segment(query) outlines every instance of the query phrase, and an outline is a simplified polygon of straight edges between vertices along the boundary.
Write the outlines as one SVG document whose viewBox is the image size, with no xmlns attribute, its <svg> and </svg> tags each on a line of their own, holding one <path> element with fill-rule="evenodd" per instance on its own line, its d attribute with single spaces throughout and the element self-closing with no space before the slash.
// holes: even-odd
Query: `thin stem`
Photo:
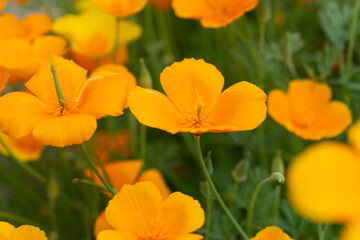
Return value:
<svg viewBox="0 0 360 240">
<path fill-rule="evenodd" d="M 319 223 L 318 226 L 318 234 L 319 240 L 325 240 L 326 233 L 329 225 L 327 224 Z"/>
<path fill-rule="evenodd" d="M 357 30 L 357 24 L 360 6 L 360 0 L 354 0 L 356 1 L 354 9 L 354 12 L 352 20 L 351 29 L 350 33 L 348 49 L 347 54 L 347 69 L 349 70 L 351 66 L 353 60 L 354 48 Z"/>
<path fill-rule="evenodd" d="M 272 181 L 271 180 L 270 178 L 266 178 L 257 185 L 253 193 L 251 198 L 249 207 L 248 212 L 246 224 L 246 231 L 248 235 L 251 235 L 251 229 L 252 217 L 255 203 L 259 192 L 262 186 L 268 182 Z"/>
<path fill-rule="evenodd" d="M 205 164 L 203 156 L 201 151 L 200 140 L 200 136 L 196 136 L 194 135 L 195 144 L 197 153 L 197 159 L 200 165 L 205 178 L 214 194 L 217 201 L 222 209 L 228 217 L 243 239 L 250 239 L 242 228 L 237 222 L 225 204 L 217 190 L 212 180 Z"/>
<path fill-rule="evenodd" d="M 96 158 L 99 165 L 100 166 L 106 180 L 113 189 L 113 185 L 111 180 L 102 161 L 98 156 L 97 158 Z"/>
<path fill-rule="evenodd" d="M 117 51 L 120 44 L 119 45 L 120 39 L 120 31 L 121 23 L 122 19 L 121 18 L 117 18 L 116 21 L 115 36 L 114 43 L 112 51 L 112 60 L 115 65 L 117 62 Z"/>
<path fill-rule="evenodd" d="M 143 169 L 146 169 L 147 166 L 146 161 L 146 147 L 147 141 L 146 143 L 147 128 L 146 126 L 141 124 L 140 129 L 140 143 L 139 147 L 140 153 L 140 158 L 143 162 Z"/>
<path fill-rule="evenodd" d="M 205 240 L 209 240 L 209 238 L 211 230 L 211 215 L 212 199 L 212 195 L 210 187 L 208 182 L 204 183 L 206 184 L 206 227 Z"/>
<path fill-rule="evenodd" d="M 97 188 L 102 191 L 109 192 L 109 190 L 105 187 L 101 185 L 99 185 L 93 182 L 86 179 L 81 179 L 75 178 L 73 181 L 73 183 L 81 183 Z"/>
<path fill-rule="evenodd" d="M 106 180 L 105 180 L 96 167 L 86 149 L 84 143 L 79 145 L 81 151 L 88 163 L 90 167 L 96 174 L 102 182 L 106 188 L 112 195 L 116 195 L 117 191 L 112 188 Z"/>
<path fill-rule="evenodd" d="M 277 186 L 276 188 L 276 192 L 275 195 L 276 193 L 274 204 L 273 214 L 275 219 L 278 219 L 279 217 L 279 209 L 281 198 L 281 186 Z"/>
<path fill-rule="evenodd" d="M 56 68 L 53 62 L 52 57 L 50 54 L 50 62 L 51 66 L 50 69 L 52 73 L 54 82 L 57 95 L 60 106 L 64 108 L 66 105 L 64 96 L 62 92 L 60 84 L 58 78 L 56 74 Z"/>
</svg>

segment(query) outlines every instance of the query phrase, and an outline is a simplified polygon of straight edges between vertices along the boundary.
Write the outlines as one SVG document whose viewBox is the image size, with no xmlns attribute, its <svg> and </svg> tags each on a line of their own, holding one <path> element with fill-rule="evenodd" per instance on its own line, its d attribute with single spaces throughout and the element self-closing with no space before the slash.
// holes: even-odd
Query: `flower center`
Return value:
<svg viewBox="0 0 360 240">
<path fill-rule="evenodd" d="M 63 106 L 60 105 L 55 111 L 53 115 L 54 117 L 67 116 L 71 114 L 76 112 L 76 108 L 72 104 L 64 103 L 66 102 L 60 99 L 60 101 L 64 102 L 63 103 Z"/>
<path fill-rule="evenodd" d="M 169 228 L 162 226 L 161 222 L 152 218 L 145 221 L 143 222 L 139 228 L 137 232 L 137 235 L 140 240 L 164 240 L 168 239 L 169 235 L 167 232 Z"/>
</svg>

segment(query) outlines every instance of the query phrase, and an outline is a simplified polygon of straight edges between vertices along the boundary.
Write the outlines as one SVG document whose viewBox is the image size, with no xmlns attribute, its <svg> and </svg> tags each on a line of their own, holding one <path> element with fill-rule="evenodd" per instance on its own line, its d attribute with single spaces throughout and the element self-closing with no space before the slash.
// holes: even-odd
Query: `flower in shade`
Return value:
<svg viewBox="0 0 360 240">
<path fill-rule="evenodd" d="M 348 107 L 342 102 L 335 100 L 331 101 L 332 93 L 331 89 L 328 85 L 310 80 L 304 79 L 306 80 L 294 80 L 289 83 L 288 91 L 286 93 L 279 89 L 272 90 L 269 94 L 268 99 L 268 111 L 270 116 L 278 123 L 283 126 L 289 131 L 294 133 L 304 139 L 317 140 L 324 138 L 328 138 L 337 136 L 347 128 L 351 124 L 352 120 L 351 113 Z"/>
<path fill-rule="evenodd" d="M 141 11 L 145 6 L 147 2 L 147 0 L 91 0 L 96 6 L 106 13 L 114 15 L 119 18 L 125 18 L 129 16 L 137 13 Z"/>
<path fill-rule="evenodd" d="M 249 240 L 293 240 L 285 233 L 279 228 L 275 226 L 271 226 L 265 228 L 256 234 L 257 235 Z"/>
<path fill-rule="evenodd" d="M 0 239 L 3 240 L 23 240 L 27 239 L 42 240 L 47 240 L 47 238 L 44 232 L 39 229 L 39 228 L 28 225 L 23 225 L 17 228 L 16 228 L 12 225 L 6 222 L 0 221 Z"/>
<path fill-rule="evenodd" d="M 201 227 L 204 223 L 205 218 L 204 213 L 199 202 L 188 196 L 179 192 L 172 193 L 163 201 L 160 191 L 153 183 L 147 182 L 141 182 L 134 185 L 124 185 L 118 194 L 116 194 L 112 200 L 110 200 L 105 212 L 106 219 L 113 229 L 101 231 L 97 236 L 97 240 L 127 240 L 131 239 L 136 240 L 149 240 L 153 239 L 172 240 L 178 239 L 185 240 L 198 240 L 203 239 L 201 235 L 191 233 Z"/>
<path fill-rule="evenodd" d="M 242 16 L 247 12 L 252 10 L 258 5 L 258 0 L 220 0 L 199 0 L 195 1 L 189 0 L 173 0 L 172 5 L 176 15 L 181 18 L 188 18 L 192 19 L 199 20 L 204 27 L 211 28 L 218 28 L 223 27 L 229 24 Z"/>
<path fill-rule="evenodd" d="M 190 59 L 186 59 L 181 62 L 175 63 L 164 70 L 160 75 L 161 84 L 167 96 L 155 90 L 142 88 L 137 86 L 131 91 L 128 99 L 128 103 L 131 111 L 142 124 L 167 131 L 173 134 L 179 132 L 189 132 L 195 134 L 201 134 L 207 132 L 225 132 L 251 130 L 255 128 L 262 123 L 266 116 L 266 94 L 259 88 L 253 84 L 243 81 L 233 85 L 221 93 L 224 83 L 224 79 L 221 73 L 212 65 L 201 60 Z"/>
<path fill-rule="evenodd" d="M 348 134 L 348 139 L 351 144 L 351 146 L 335 141 L 322 142 L 311 146 L 294 159 L 288 170 L 287 179 L 288 198 L 294 207 L 299 213 L 312 220 L 323 222 L 328 222 L 341 223 L 346 225 L 345 230 L 342 235 L 341 240 L 349 240 L 360 239 L 360 187 L 360 119 L 356 124 L 349 129 Z"/>
<path fill-rule="evenodd" d="M 155 6 L 161 10 L 166 10 L 170 8 L 171 6 L 171 4 L 173 0 L 149 0 L 150 3 Z"/>
<path fill-rule="evenodd" d="M 35 138 L 47 145 L 62 147 L 81 143 L 88 140 L 93 134 L 97 128 L 97 124 L 96 120 L 107 115 L 115 116 L 122 115 L 126 100 L 126 91 L 128 83 L 121 79 L 121 74 L 116 74 L 103 76 L 99 76 L 88 79 L 86 77 L 87 71 L 70 61 L 53 55 L 53 61 L 61 90 L 63 94 L 63 99 L 59 99 L 50 67 L 51 65 L 49 60 L 41 63 L 37 72 L 25 85 L 32 94 L 21 92 L 14 92 L 6 94 L 0 98 L 0 129 L 10 137 L 14 139 L 20 138 L 32 133 Z"/>
</svg>

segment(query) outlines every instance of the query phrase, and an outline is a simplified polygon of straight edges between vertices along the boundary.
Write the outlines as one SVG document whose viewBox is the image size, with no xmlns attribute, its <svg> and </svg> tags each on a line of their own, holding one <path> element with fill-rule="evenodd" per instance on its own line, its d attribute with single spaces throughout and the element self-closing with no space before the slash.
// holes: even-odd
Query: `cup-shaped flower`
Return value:
<svg viewBox="0 0 360 240">
<path fill-rule="evenodd" d="M 159 190 L 153 183 L 147 182 L 141 182 L 134 185 L 125 185 L 118 194 L 116 194 L 112 200 L 110 200 L 105 212 L 106 221 L 114 228 L 110 230 L 101 231 L 97 236 L 97 240 L 149 240 L 154 239 L 173 240 L 177 239 L 192 240 L 197 240 L 202 239 L 201 235 L 191 233 L 201 227 L 204 223 L 205 217 L 204 212 L 199 203 L 191 197 L 179 192 L 172 193 L 169 197 L 163 200 Z"/>
<path fill-rule="evenodd" d="M 255 128 L 262 123 L 266 116 L 266 94 L 259 88 L 253 84 L 244 81 L 235 84 L 221 93 L 224 83 L 224 79 L 221 73 L 212 65 L 207 63 L 202 60 L 186 59 L 181 62 L 175 63 L 164 70 L 160 76 L 161 84 L 167 96 L 157 91 L 138 87 L 133 88 L 129 95 L 128 102 L 131 111 L 142 124 L 167 131 L 173 134 L 179 132 L 188 132 L 199 135 L 206 132 L 225 132 L 251 130 Z"/>
<path fill-rule="evenodd" d="M 21 92 L 14 92 L 6 94 L 0 98 L 0 129 L 10 137 L 14 139 L 20 138 L 32 133 L 35 138 L 40 140 L 46 145 L 62 147 L 81 143 L 88 140 L 96 130 L 97 124 L 96 120 L 107 115 L 115 116 L 122 115 L 126 100 L 126 91 L 128 82 L 122 80 L 121 74 L 117 74 L 102 76 L 98 76 L 87 80 L 86 75 L 86 71 L 71 61 L 59 57 L 53 56 L 53 63 L 55 67 L 58 80 L 64 99 L 59 100 L 52 73 L 50 69 L 51 65 L 49 60 L 41 63 L 37 72 L 25 85 L 32 94 Z"/>
<path fill-rule="evenodd" d="M 181 18 L 188 18 L 192 19 L 199 20 L 204 27 L 209 28 L 218 28 L 223 27 L 231 23 L 242 16 L 247 12 L 252 10 L 258 5 L 258 0 L 199 0 L 195 1 L 187 0 L 173 0 L 172 5 L 176 15 Z"/>
<path fill-rule="evenodd" d="M 285 233 L 279 228 L 275 226 L 271 226 L 265 228 L 256 234 L 257 235 L 249 240 L 293 240 Z"/>
<path fill-rule="evenodd" d="M 147 0 L 91 0 L 96 6 L 106 13 L 114 15 L 119 18 L 125 18 L 129 16 L 137 13 L 141 11 L 145 6 L 147 2 Z"/>
<path fill-rule="evenodd" d="M 0 239 L 3 240 L 23 240 L 27 239 L 42 240 L 47 240 L 45 233 L 38 228 L 33 226 L 27 225 L 23 225 L 17 228 L 16 228 L 10 224 L 9 223 L 0 221 Z"/>
<path fill-rule="evenodd" d="M 360 208 L 359 204 L 360 200 L 360 144 L 360 120 L 355 125 L 350 128 L 348 132 L 348 138 L 352 146 L 351 147 L 343 143 L 331 141 L 321 143 L 311 146 L 294 159 L 288 170 L 287 181 L 288 196 L 290 201 L 297 211 L 311 220 L 323 222 L 332 222 L 346 224 L 346 228 L 340 240 L 349 240 L 360 239 Z"/>
<path fill-rule="evenodd" d="M 328 138 L 337 136 L 347 128 L 351 124 L 352 120 L 351 113 L 347 105 L 342 102 L 334 100 L 330 101 L 332 96 L 332 92 L 330 87 L 324 83 L 321 83 L 306 79 L 302 80 L 294 80 L 289 83 L 288 91 L 286 93 L 279 89 L 272 90 L 269 94 L 268 101 L 268 111 L 270 116 L 278 123 L 283 126 L 289 131 L 294 133 L 304 139 L 313 140 L 319 140 L 323 138 Z"/>
</svg>

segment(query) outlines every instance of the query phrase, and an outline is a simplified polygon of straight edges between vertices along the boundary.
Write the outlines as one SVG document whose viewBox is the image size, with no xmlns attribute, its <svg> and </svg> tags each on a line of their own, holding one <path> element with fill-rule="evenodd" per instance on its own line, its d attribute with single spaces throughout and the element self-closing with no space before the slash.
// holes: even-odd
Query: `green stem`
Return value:
<svg viewBox="0 0 360 240">
<path fill-rule="evenodd" d="M 212 195 L 209 183 L 207 181 L 206 184 L 206 227 L 205 240 L 209 240 L 209 238 L 211 230 L 211 215 L 212 199 Z"/>
<path fill-rule="evenodd" d="M 347 51 L 347 69 L 349 70 L 352 64 L 353 57 L 354 51 L 354 47 L 356 38 L 357 28 L 357 23 L 359 14 L 360 4 L 360 0 L 354 0 L 356 1 L 354 9 L 354 12 L 352 20 L 350 35 L 349 39 L 349 43 Z"/>
<path fill-rule="evenodd" d="M 58 78 L 56 74 L 56 68 L 52 60 L 52 56 L 50 56 L 51 62 L 50 60 L 51 67 L 50 67 L 53 77 L 54 82 L 57 95 L 60 106 L 64 108 L 66 105 L 64 96 L 62 92 L 60 84 Z"/>
<path fill-rule="evenodd" d="M 111 187 L 107 181 L 105 180 L 96 167 L 87 151 L 85 145 L 84 147 L 84 143 L 83 143 L 79 145 L 81 151 L 88 163 L 90 167 L 96 174 L 102 182 L 107 190 L 113 195 L 116 195 L 117 191 Z"/>
<path fill-rule="evenodd" d="M 200 140 L 200 136 L 196 136 L 194 135 L 195 144 L 197 153 L 197 159 L 202 169 L 203 175 L 204 173 L 205 178 L 214 194 L 217 201 L 224 212 L 228 217 L 243 239 L 250 239 L 242 228 L 237 222 L 225 204 L 217 190 L 212 180 L 205 164 L 203 156 L 201 151 Z"/>
<path fill-rule="evenodd" d="M 73 183 L 81 183 L 97 188 L 102 191 L 109 192 L 109 190 L 105 187 L 101 185 L 99 185 L 93 182 L 86 179 L 81 179 L 75 178 L 73 181 Z"/>
<path fill-rule="evenodd" d="M 99 157 L 97 157 L 97 161 L 99 165 L 100 166 L 104 176 L 106 180 L 113 189 L 113 185 L 111 180 L 109 176 L 103 163 Z"/>
<path fill-rule="evenodd" d="M 114 64 L 117 64 L 117 51 L 119 46 L 120 32 L 120 28 L 122 19 L 121 18 L 117 18 L 116 20 L 115 29 L 115 36 L 114 43 L 111 54 L 112 54 L 112 60 Z"/>
<path fill-rule="evenodd" d="M 248 212 L 246 224 L 246 231 L 248 235 L 251 235 L 251 229 L 252 217 L 255 203 L 259 192 L 262 186 L 268 182 L 272 181 L 271 180 L 270 178 L 266 178 L 258 184 L 253 193 L 251 198 L 249 207 Z"/>
<path fill-rule="evenodd" d="M 141 124 L 140 129 L 140 143 L 139 147 L 140 153 L 140 158 L 143 162 L 143 169 L 145 169 L 147 168 L 146 159 L 146 147 L 147 141 L 146 143 L 147 128 L 146 126 Z"/>
<path fill-rule="evenodd" d="M 318 226 L 318 234 L 319 240 L 325 240 L 326 233 L 329 225 L 327 224 L 319 223 Z"/>
<path fill-rule="evenodd" d="M 18 223 L 18 224 L 22 224 L 35 226 L 39 227 L 41 226 L 37 223 L 36 223 L 29 219 L 22 217 L 11 214 L 10 213 L 0 212 L 0 219 L 1 219 Z"/>
<path fill-rule="evenodd" d="M 279 209 L 281 198 L 281 186 L 277 186 L 276 189 L 274 205 L 273 214 L 275 219 L 278 219 L 279 217 Z"/>
</svg>

